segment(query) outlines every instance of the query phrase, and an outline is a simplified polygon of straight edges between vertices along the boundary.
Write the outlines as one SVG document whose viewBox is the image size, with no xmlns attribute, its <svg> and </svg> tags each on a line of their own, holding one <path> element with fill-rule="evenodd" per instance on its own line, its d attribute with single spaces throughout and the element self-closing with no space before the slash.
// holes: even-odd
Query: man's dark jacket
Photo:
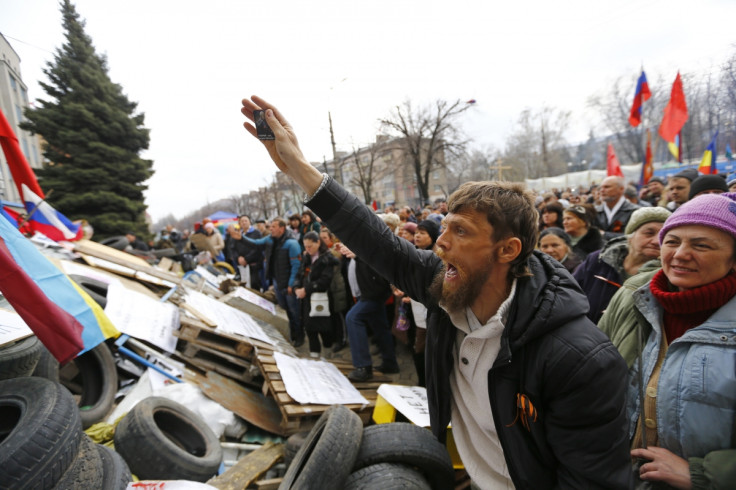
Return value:
<svg viewBox="0 0 736 490">
<path fill-rule="evenodd" d="M 246 241 L 241 239 L 237 240 L 231 238 L 231 243 L 230 247 L 232 260 L 237 264 L 237 260 L 239 256 L 243 256 L 247 263 L 254 266 L 259 269 L 263 267 L 263 247 Z M 260 231 L 253 227 L 243 235 L 252 239 L 257 239 L 262 237 Z"/>
<path fill-rule="evenodd" d="M 597 214 L 599 228 L 604 231 L 603 237 L 605 241 L 609 240 L 614 237 L 623 235 L 626 227 L 633 212 L 640 208 L 638 206 L 625 199 L 621 206 L 613 216 L 611 222 L 608 223 L 605 211 L 602 208 Z M 601 206 L 605 206 L 604 202 Z"/>
<path fill-rule="evenodd" d="M 519 278 L 497 358 L 488 375 L 489 405 L 512 480 L 516 488 L 629 488 L 631 465 L 625 415 L 626 365 L 607 337 L 586 318 L 587 300 L 564 266 L 535 251 L 528 261 L 532 276 Z M 447 314 L 429 294 L 426 288 L 442 269 L 441 260 L 431 251 L 415 249 L 410 243 L 395 236 L 373 212 L 329 178 L 328 184 L 306 203 L 347 246 L 393 284 L 428 307 L 426 358 L 426 382 L 432 432 L 443 442 L 451 413 L 450 374 L 453 368 L 453 350 L 457 331 Z M 528 431 L 517 417 L 517 397 L 519 393 L 526 395 L 539 415 Z"/>
<path fill-rule="evenodd" d="M 376 272 L 369 264 L 357 257 L 352 260 L 356 260 L 356 278 L 360 292 L 360 299 L 376 301 L 383 303 L 390 297 L 391 291 L 389 282 Z"/>
</svg>

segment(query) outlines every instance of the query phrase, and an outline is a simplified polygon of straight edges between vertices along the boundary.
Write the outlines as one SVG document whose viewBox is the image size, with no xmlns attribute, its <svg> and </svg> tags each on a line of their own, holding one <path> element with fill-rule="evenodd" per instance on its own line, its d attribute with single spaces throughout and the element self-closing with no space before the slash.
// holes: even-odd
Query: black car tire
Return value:
<svg viewBox="0 0 736 490">
<path fill-rule="evenodd" d="M 96 447 L 101 459 L 102 465 L 103 482 L 101 488 L 108 490 L 126 490 L 128 483 L 132 481 L 132 476 L 129 467 L 120 454 L 113 450 L 103 445 L 98 444 Z"/>
<path fill-rule="evenodd" d="M 0 380 L 26 376 L 30 376 L 37 365 L 41 352 L 42 343 L 33 335 L 7 344 L 0 348 Z"/>
<path fill-rule="evenodd" d="M 199 416 L 179 403 L 160 397 L 149 397 L 139 402 L 122 420 L 116 429 L 114 440 L 115 448 L 127 463 L 132 473 L 141 479 L 170 480 L 178 479 L 205 482 L 217 472 L 222 461 L 222 450 L 214 433 Z"/>
<path fill-rule="evenodd" d="M 71 274 L 68 277 L 84 290 L 100 307 L 104 309 L 107 303 L 107 296 L 108 284 L 104 282 L 81 275 Z"/>
<path fill-rule="evenodd" d="M 102 460 L 94 442 L 87 435 L 83 435 L 77 455 L 75 459 L 67 470 L 59 480 L 54 488 L 56 490 L 104 489 L 108 488 L 102 486 L 103 476 Z"/>
<path fill-rule="evenodd" d="M 57 383 L 59 382 L 59 363 L 46 347 L 42 345 L 38 362 L 31 376 L 45 378 Z"/>
<path fill-rule="evenodd" d="M 372 465 L 380 463 L 398 463 L 415 467 L 426 476 L 434 489 L 441 489 L 452 488 L 455 477 L 451 459 L 447 450 L 433 435 L 430 430 L 408 423 L 397 422 L 370 426 L 364 429 L 360 450 L 353 467 L 354 471 Z"/>
<path fill-rule="evenodd" d="M 323 490 L 341 490 L 352 468 L 359 449 L 362 436 L 362 422 L 358 415 L 342 405 L 332 405 L 320 416 L 287 470 L 279 489 L 298 489 L 319 488 Z"/>
<path fill-rule="evenodd" d="M 109 348 L 104 342 L 74 359 L 60 368 L 60 382 L 74 394 L 80 397 L 78 403 L 81 414 L 82 424 L 85 429 L 102 420 L 111 411 L 118 388 L 118 380 L 116 364 Z"/>
<path fill-rule="evenodd" d="M 287 440 L 284 446 L 284 462 L 287 468 L 291 463 L 299 450 L 303 445 L 310 431 L 303 431 L 294 434 L 287 438 Z"/>
<path fill-rule="evenodd" d="M 350 474 L 347 479 L 344 486 L 344 490 L 428 490 L 432 488 L 422 473 L 410 467 L 401 464 L 385 463 L 378 464 L 365 467 Z M 443 488 L 453 488 L 452 484 L 451 486 Z"/>
<path fill-rule="evenodd" d="M 82 435 L 79 411 L 71 394 L 61 385 L 42 378 L 25 377 L 0 381 L 0 483 L 10 488 L 52 488 L 67 470 L 75 459 L 79 450 Z"/>
</svg>

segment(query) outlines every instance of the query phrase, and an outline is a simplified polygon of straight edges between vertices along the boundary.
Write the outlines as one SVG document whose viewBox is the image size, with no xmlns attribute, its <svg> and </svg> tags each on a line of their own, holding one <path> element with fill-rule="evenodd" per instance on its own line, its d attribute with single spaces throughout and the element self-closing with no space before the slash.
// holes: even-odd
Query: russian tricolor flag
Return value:
<svg viewBox="0 0 736 490">
<path fill-rule="evenodd" d="M 641 122 L 642 105 L 644 101 L 648 100 L 651 96 L 651 94 L 646 77 L 645 73 L 643 69 L 637 83 L 636 90 L 630 113 L 629 120 L 630 124 L 634 127 L 637 127 Z"/>
<path fill-rule="evenodd" d="M 69 241 L 80 240 L 83 236 L 83 231 L 82 226 L 73 223 L 36 194 L 24 183 L 22 186 L 23 198 L 26 210 L 30 214 L 28 222 L 31 229 L 42 233 L 52 240 L 58 241 L 65 240 Z"/>
<path fill-rule="evenodd" d="M 73 223 L 50 205 L 44 201 L 44 195 L 38 183 L 34 174 L 20 148 L 18 139 L 1 110 L 0 112 L 0 144 L 6 157 L 10 171 L 15 182 L 17 190 L 23 201 L 27 212 L 30 216 L 27 221 L 27 229 L 40 232 L 56 241 L 66 240 L 70 241 L 82 239 L 83 235 L 82 226 Z M 20 222 L 10 221 L 17 226 Z"/>
</svg>

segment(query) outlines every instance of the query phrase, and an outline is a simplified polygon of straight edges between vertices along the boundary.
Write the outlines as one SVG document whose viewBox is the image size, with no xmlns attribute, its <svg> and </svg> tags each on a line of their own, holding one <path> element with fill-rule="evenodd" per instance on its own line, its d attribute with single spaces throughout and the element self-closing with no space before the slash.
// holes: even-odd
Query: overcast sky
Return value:
<svg viewBox="0 0 736 490">
<path fill-rule="evenodd" d="M 651 84 L 661 74 L 671 83 L 677 72 L 713 72 L 736 49 L 730 24 L 736 17 L 736 3 L 732 0 L 622 0 L 526 1 L 334 0 L 239 0 L 130 0 L 113 2 L 78 0 L 74 2 L 98 53 L 107 55 L 110 76 L 145 115 L 145 126 L 151 130 L 150 149 L 143 156 L 155 162 L 145 199 L 154 222 L 169 213 L 180 217 L 208 202 L 253 190 L 271 181 L 275 169 L 260 144 L 243 130 L 240 100 L 255 93 L 275 103 L 295 126 L 304 154 L 313 162 L 332 156 L 327 113 L 331 110 L 338 151 L 373 141 L 378 119 L 408 98 L 420 104 L 437 99 L 478 101 L 463 127 L 477 145 L 502 147 L 523 109 L 545 105 L 572 111 L 572 125 L 566 136 L 569 142 L 583 141 L 596 116 L 585 109 L 588 96 L 603 91 L 620 76 L 635 80 L 643 64 Z M 46 78 L 41 71 L 64 40 L 58 0 L 0 0 L 0 30 L 21 57 L 21 72 L 32 99 L 47 97 L 37 82 Z"/>
</svg>

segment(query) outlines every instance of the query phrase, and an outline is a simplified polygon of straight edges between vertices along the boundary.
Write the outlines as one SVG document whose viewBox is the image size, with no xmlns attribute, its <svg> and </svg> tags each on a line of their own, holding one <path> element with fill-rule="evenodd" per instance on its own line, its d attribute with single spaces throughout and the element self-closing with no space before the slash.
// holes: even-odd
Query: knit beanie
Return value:
<svg viewBox="0 0 736 490">
<path fill-rule="evenodd" d="M 403 225 L 403 229 L 413 234 L 415 233 L 417 228 L 417 224 L 412 222 L 411 222 L 406 221 Z"/>
<path fill-rule="evenodd" d="M 438 223 L 434 220 L 427 219 L 427 220 L 422 221 L 417 225 L 417 229 L 422 229 L 427 232 L 427 234 L 431 237 L 433 244 L 438 239 L 440 229 Z"/>
<path fill-rule="evenodd" d="M 726 184 L 730 187 L 732 184 L 736 183 L 736 173 L 735 173 L 728 176 Z"/>
<path fill-rule="evenodd" d="M 625 229 L 625 234 L 628 235 L 633 233 L 646 223 L 653 222 L 657 222 L 664 223 L 672 213 L 664 207 L 660 207 L 642 207 L 633 212 Z"/>
<path fill-rule="evenodd" d="M 723 231 L 736 239 L 736 193 L 726 193 L 722 194 L 707 194 L 699 196 L 683 204 L 667 219 L 659 234 L 660 246 L 666 234 L 670 230 L 677 227 L 691 225 L 698 225 L 710 227 Z"/>
<path fill-rule="evenodd" d="M 691 182 L 695 180 L 698 176 L 699 174 L 697 170 L 693 168 L 689 168 L 683 170 L 672 176 L 672 177 L 677 178 L 684 178 L 690 181 Z"/>
<path fill-rule="evenodd" d="M 689 193 L 689 199 L 692 199 L 701 192 L 709 190 L 719 190 L 723 192 L 728 192 L 728 187 L 726 181 L 721 175 L 708 174 L 710 175 L 702 175 L 698 177 L 693 181 L 692 181 Z"/>
</svg>

